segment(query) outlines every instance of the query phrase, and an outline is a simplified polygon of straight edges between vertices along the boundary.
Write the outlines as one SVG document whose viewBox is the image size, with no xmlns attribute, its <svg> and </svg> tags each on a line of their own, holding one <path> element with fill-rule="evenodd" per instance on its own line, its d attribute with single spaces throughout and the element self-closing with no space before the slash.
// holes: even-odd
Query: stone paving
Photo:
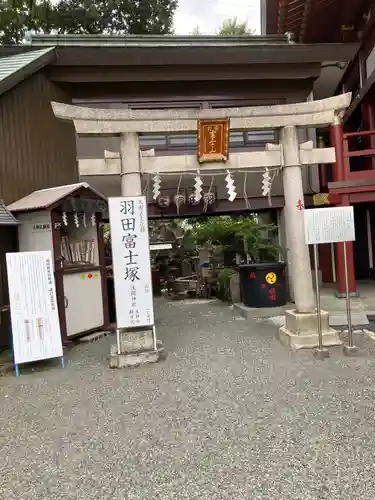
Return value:
<svg viewBox="0 0 375 500">
<path fill-rule="evenodd" d="M 107 359 L 110 339 L 104 337 L 95 343 L 78 345 L 67 354 L 65 371 L 53 362 L 33 368 L 24 368 L 18 380 L 11 373 L 0 378 L 0 498 L 8 500 L 107 500 L 169 499 L 230 500 L 320 500 L 373 500 L 375 493 L 375 443 L 374 420 L 375 382 L 375 343 L 364 334 L 359 338 L 363 354 L 355 358 L 344 358 L 341 348 L 333 348 L 331 358 L 323 362 L 315 360 L 310 352 L 289 352 L 277 342 L 275 326 L 236 319 L 228 306 L 214 302 L 158 302 L 156 311 L 159 336 L 163 338 L 168 357 L 164 362 L 129 370 L 109 370 Z"/>
</svg>

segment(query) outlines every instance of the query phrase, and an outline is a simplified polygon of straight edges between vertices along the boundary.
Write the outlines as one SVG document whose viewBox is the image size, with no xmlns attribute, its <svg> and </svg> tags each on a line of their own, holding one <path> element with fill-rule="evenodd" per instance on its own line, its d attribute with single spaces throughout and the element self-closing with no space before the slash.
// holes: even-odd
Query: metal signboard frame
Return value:
<svg viewBox="0 0 375 500">
<path fill-rule="evenodd" d="M 318 263 L 318 244 L 335 243 L 343 243 L 346 306 L 348 326 L 348 347 L 354 351 L 353 333 L 351 319 L 351 307 L 348 281 L 347 252 L 346 242 L 355 241 L 355 234 L 354 211 L 353 206 L 347 206 L 343 207 L 335 207 L 312 209 L 304 210 L 305 240 L 308 245 L 313 245 L 315 275 L 316 287 L 316 301 L 318 325 L 318 334 L 319 342 L 318 351 L 326 357 L 330 354 L 324 350 L 322 334 L 320 293 Z"/>
<path fill-rule="evenodd" d="M 19 373 L 19 364 L 57 357 L 61 358 L 62 367 L 64 367 L 63 352 L 53 269 L 52 251 L 36 251 L 28 252 L 6 253 L 12 332 L 14 361 L 17 377 Z"/>
</svg>

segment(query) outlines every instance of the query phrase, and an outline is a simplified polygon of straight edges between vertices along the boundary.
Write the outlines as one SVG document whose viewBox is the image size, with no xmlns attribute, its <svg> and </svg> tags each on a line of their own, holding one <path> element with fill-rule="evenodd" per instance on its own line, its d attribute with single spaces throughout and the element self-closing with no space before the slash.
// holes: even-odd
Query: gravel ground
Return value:
<svg viewBox="0 0 375 500">
<path fill-rule="evenodd" d="M 158 330 L 169 355 L 164 362 L 129 370 L 109 370 L 107 360 L 109 341 L 106 337 L 93 344 L 81 344 L 68 353 L 64 371 L 54 362 L 34 368 L 24 367 L 18 380 L 11 374 L 0 378 L 0 498 L 5 500 L 106 500 L 170 499 L 229 500 L 320 500 L 373 500 L 375 493 L 375 448 L 374 417 L 375 383 L 373 342 L 361 335 L 362 356 L 346 359 L 339 348 L 333 349 L 330 360 L 317 361 L 310 352 L 293 353 L 286 350 L 275 339 L 275 326 L 234 319 L 229 307 L 216 303 L 164 303 L 159 301 L 157 306 Z"/>
</svg>

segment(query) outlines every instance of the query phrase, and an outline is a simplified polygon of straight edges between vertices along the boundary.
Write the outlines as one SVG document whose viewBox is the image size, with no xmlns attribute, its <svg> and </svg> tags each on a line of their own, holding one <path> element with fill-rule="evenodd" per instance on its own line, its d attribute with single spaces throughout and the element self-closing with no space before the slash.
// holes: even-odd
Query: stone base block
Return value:
<svg viewBox="0 0 375 500">
<path fill-rule="evenodd" d="M 120 349 L 121 353 L 128 353 L 126 354 L 136 353 L 144 351 L 153 351 L 154 348 L 153 343 L 153 333 L 151 329 L 140 329 L 138 330 L 120 330 Z"/>
<path fill-rule="evenodd" d="M 357 346 L 354 346 L 344 345 L 343 350 L 344 354 L 349 357 L 356 356 L 359 354 L 359 350 Z"/>
<path fill-rule="evenodd" d="M 136 367 L 148 363 L 155 363 L 164 358 L 164 350 L 162 344 L 158 342 L 158 348 L 156 351 L 152 350 L 117 354 L 117 345 L 115 344 L 111 345 L 110 360 L 110 368 L 119 368 Z"/>
<path fill-rule="evenodd" d="M 330 353 L 329 350 L 323 347 L 323 349 L 316 348 L 314 351 L 314 357 L 317 359 L 322 361 L 329 358 L 330 357 Z"/>
<path fill-rule="evenodd" d="M 341 292 L 337 291 L 336 290 L 335 295 L 337 298 L 341 298 L 345 299 L 346 298 L 346 294 L 345 292 Z M 360 296 L 358 292 L 356 291 L 354 292 L 349 292 L 349 296 L 355 298 L 359 297 Z"/>
<path fill-rule="evenodd" d="M 319 342 L 318 340 L 317 313 L 298 313 L 294 310 L 289 310 L 285 312 L 285 325 L 279 329 L 279 338 L 283 345 L 294 349 L 309 348 L 313 348 L 318 347 Z M 325 311 L 321 311 L 321 318 L 323 341 L 324 347 L 340 345 L 342 344 L 337 331 L 329 327 L 329 313 Z"/>
</svg>

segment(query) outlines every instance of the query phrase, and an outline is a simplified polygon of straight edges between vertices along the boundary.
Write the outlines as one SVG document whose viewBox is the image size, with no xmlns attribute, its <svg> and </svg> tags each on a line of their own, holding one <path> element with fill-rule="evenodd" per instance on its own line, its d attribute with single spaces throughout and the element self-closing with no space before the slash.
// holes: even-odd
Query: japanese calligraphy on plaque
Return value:
<svg viewBox="0 0 375 500">
<path fill-rule="evenodd" d="M 209 162 L 222 161 L 224 162 L 228 160 L 229 144 L 229 119 L 225 119 L 221 120 L 198 120 L 198 160 L 200 163 Z"/>
<path fill-rule="evenodd" d="M 117 328 L 133 328 L 149 326 L 153 326 L 154 322 L 149 240 L 147 217 L 147 206 L 145 197 L 123 197 L 119 198 L 109 198 L 109 208 L 114 278 Z"/>
</svg>

